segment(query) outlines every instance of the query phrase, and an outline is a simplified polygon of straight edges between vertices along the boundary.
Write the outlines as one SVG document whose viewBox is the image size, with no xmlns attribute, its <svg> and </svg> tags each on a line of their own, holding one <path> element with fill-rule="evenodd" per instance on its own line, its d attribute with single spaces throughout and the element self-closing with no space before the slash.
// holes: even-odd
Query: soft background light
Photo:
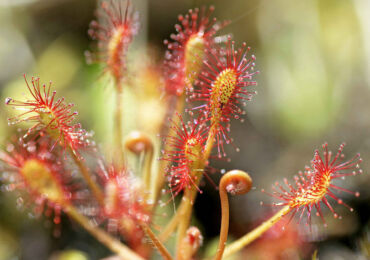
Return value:
<svg viewBox="0 0 370 260">
<path fill-rule="evenodd" d="M 164 54 L 163 40 L 173 33 L 178 14 L 184 14 L 191 7 L 214 4 L 216 8 L 215 15 L 219 20 L 231 19 L 231 24 L 222 30 L 220 34 L 232 34 L 238 45 L 244 40 L 252 48 L 260 74 L 256 78 L 258 95 L 246 106 L 247 116 L 244 123 L 233 121 L 231 134 L 241 151 L 237 153 L 232 146 L 227 147 L 231 163 L 213 160 L 215 168 L 228 170 L 238 168 L 249 172 L 254 181 L 255 191 L 245 196 L 232 200 L 230 232 L 233 237 L 240 236 L 271 213 L 269 207 L 260 207 L 260 200 L 268 202 L 272 199 L 258 191 L 262 188 L 269 189 L 273 182 L 292 177 L 299 170 L 303 170 L 313 157 L 313 151 L 326 141 L 334 152 L 342 141 L 348 143 L 343 152 L 349 157 L 360 151 L 364 161 L 362 165 L 365 175 L 347 178 L 340 183 L 348 189 L 361 192 L 361 198 L 355 198 L 342 193 L 343 200 L 355 208 L 353 213 L 340 206 L 335 207 L 343 216 L 343 220 L 334 220 L 327 209 L 329 227 L 323 230 L 321 221 L 313 222 L 313 232 L 304 239 L 314 242 L 322 259 L 335 259 L 338 255 L 348 259 L 365 259 L 370 247 L 368 223 L 370 216 L 369 166 L 370 156 L 370 2 L 366 0 L 321 0 L 303 1 L 282 0 L 184 1 L 162 0 L 156 1 L 132 0 L 139 11 L 142 23 L 140 35 L 131 47 L 130 66 L 140 69 L 144 62 L 158 62 Z M 85 62 L 84 51 L 92 46 L 86 32 L 93 17 L 96 2 L 88 0 L 73 1 L 69 0 L 0 0 L 0 95 L 3 100 L 9 96 L 22 99 L 26 92 L 23 74 L 39 76 L 45 84 L 52 80 L 59 96 L 76 105 L 80 121 L 85 129 L 94 131 L 97 144 L 108 153 L 110 149 L 113 92 L 108 78 L 102 76 L 98 65 L 87 66 Z M 17 210 L 17 196 L 1 192 L 0 197 L 0 259 L 45 259 L 56 256 L 59 251 L 70 249 L 83 250 L 94 260 L 110 253 L 66 219 L 63 220 L 61 238 L 52 238 L 53 228 L 48 220 L 34 220 L 28 210 Z M 155 100 L 140 95 L 140 91 L 130 88 L 125 93 L 125 132 L 134 129 L 145 129 L 155 136 L 156 128 L 149 121 L 161 112 L 155 99 L 160 101 L 161 93 L 151 93 Z M 218 234 L 220 209 L 217 192 L 213 186 L 206 182 L 203 194 L 199 196 L 195 213 L 206 237 L 211 238 Z M 19 126 L 8 127 L 6 118 L 15 113 L 3 104 L 0 109 L 0 140 L 4 147 L 7 141 Z M 84 259 L 85 254 L 68 250 L 61 259 Z M 216 181 L 219 177 L 217 173 L 212 176 Z M 312 250 L 304 257 L 310 258 Z"/>
</svg>

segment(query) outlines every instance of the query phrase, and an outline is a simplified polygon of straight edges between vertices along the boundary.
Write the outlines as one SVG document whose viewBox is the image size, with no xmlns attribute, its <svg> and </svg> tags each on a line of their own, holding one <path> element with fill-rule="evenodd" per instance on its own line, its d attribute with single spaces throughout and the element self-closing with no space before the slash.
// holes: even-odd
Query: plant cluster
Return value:
<svg viewBox="0 0 370 260">
<path fill-rule="evenodd" d="M 93 141 L 93 136 L 76 121 L 77 112 L 72 111 L 73 105 L 58 97 L 51 83 L 45 84 L 37 77 L 25 78 L 25 84 L 29 92 L 29 98 L 23 101 L 7 98 L 4 103 L 22 112 L 9 119 L 9 123 L 32 122 L 32 126 L 14 139 L 0 154 L 9 190 L 18 190 L 30 197 L 38 214 L 54 215 L 54 223 L 58 225 L 62 212 L 78 223 L 122 259 L 148 259 L 156 249 L 164 259 L 192 259 L 201 257 L 199 252 L 204 238 L 198 228 L 191 225 L 192 209 L 197 195 L 202 192 L 201 181 L 211 167 L 211 159 L 226 158 L 225 146 L 234 143 L 230 133 L 232 121 L 243 120 L 246 104 L 255 94 L 255 57 L 245 43 L 239 44 L 234 42 L 231 36 L 220 34 L 220 30 L 228 26 L 229 21 L 220 22 L 213 18 L 213 7 L 190 10 L 184 15 L 180 15 L 173 34 L 164 42 L 167 48 L 163 62 L 160 75 L 162 84 L 154 87 L 161 89 L 161 101 L 167 113 L 160 125 L 159 142 L 141 131 L 135 131 L 124 137 L 122 129 L 123 119 L 122 96 L 130 82 L 130 71 L 127 56 L 132 40 L 139 32 L 139 17 L 131 1 L 106 0 L 101 3 L 97 11 L 98 20 L 91 22 L 89 34 L 96 44 L 93 50 L 85 53 L 89 62 L 103 64 L 105 73 L 113 80 L 116 97 L 113 134 L 114 150 L 112 158 L 106 160 Z M 330 203 L 330 199 L 353 210 L 339 197 L 338 192 L 347 192 L 359 197 L 359 192 L 352 192 L 333 183 L 334 179 L 361 173 L 359 166 L 361 159 L 359 154 L 346 162 L 342 152 L 344 144 L 340 145 L 337 153 L 333 155 L 324 143 L 322 153 L 316 150 L 310 166 L 296 176 L 292 185 L 285 179 L 283 184 L 276 183 L 268 194 L 280 201 L 274 206 L 282 206 L 280 211 L 246 235 L 227 245 L 229 218 L 228 194 L 237 195 L 248 193 L 252 186 L 252 178 L 242 170 L 233 170 L 223 174 L 218 186 L 221 201 L 222 217 L 219 244 L 213 258 L 218 260 L 236 253 L 272 227 L 286 215 L 291 212 L 291 219 L 298 214 L 302 218 L 306 213 L 308 224 L 314 212 L 324 220 L 322 209 L 323 204 L 333 212 L 335 218 L 339 217 Z M 182 196 L 181 203 L 165 227 L 157 227 L 154 217 L 165 195 L 172 201 L 177 196 Z M 128 152 L 142 159 L 141 173 L 134 172 L 126 159 Z M 176 232 L 176 248 L 169 250 L 166 245 L 167 239 Z M 81 206 L 83 200 L 88 201 L 96 210 L 87 213 Z M 93 166 L 86 163 L 85 154 L 92 156 L 97 163 Z M 72 174 L 71 163 L 78 171 L 78 176 Z M 160 157 L 158 163 L 154 164 L 155 157 Z M 161 142 L 160 150 L 155 146 Z M 118 237 L 124 239 L 124 244 Z"/>
</svg>

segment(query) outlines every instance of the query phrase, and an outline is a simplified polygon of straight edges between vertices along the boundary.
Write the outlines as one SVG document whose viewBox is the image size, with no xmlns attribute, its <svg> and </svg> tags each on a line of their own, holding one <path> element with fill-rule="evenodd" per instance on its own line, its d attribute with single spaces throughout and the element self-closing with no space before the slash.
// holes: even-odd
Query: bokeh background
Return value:
<svg viewBox="0 0 370 260">
<path fill-rule="evenodd" d="M 249 172 L 254 181 L 254 190 L 247 195 L 232 199 L 231 223 L 230 227 L 231 239 L 241 236 L 278 209 L 260 205 L 260 200 L 270 204 L 271 198 L 259 191 L 263 188 L 269 189 L 272 184 L 286 177 L 290 179 L 312 159 L 314 150 L 326 141 L 334 152 L 342 141 L 347 143 L 344 152 L 349 158 L 359 151 L 364 161 L 361 166 L 365 174 L 339 181 L 342 186 L 362 194 L 359 198 L 344 193 L 340 196 L 355 209 L 353 213 L 338 204 L 334 208 L 344 217 L 340 220 L 333 217 L 329 210 L 324 210 L 329 228 L 323 228 L 322 222 L 314 218 L 311 228 L 295 224 L 284 233 L 279 228 L 242 253 L 253 259 L 310 259 L 316 248 L 319 259 L 366 259 L 370 257 L 370 187 L 370 133 L 370 2 L 366 0 L 302 0 L 249 0 L 215 1 L 131 0 L 140 12 L 141 31 L 131 48 L 130 63 L 139 68 L 146 62 L 159 65 L 165 50 L 163 40 L 173 33 L 178 14 L 185 14 L 189 8 L 212 4 L 216 7 L 215 15 L 219 20 L 230 19 L 232 23 L 219 34 L 232 34 L 237 43 L 247 42 L 257 58 L 256 64 L 260 74 L 256 76 L 258 94 L 247 105 L 247 116 L 244 123 L 234 121 L 231 134 L 241 151 L 228 147 L 229 162 L 216 160 L 211 163 L 218 169 L 242 169 Z M 25 92 L 23 74 L 40 76 L 43 82 L 53 81 L 58 93 L 74 104 L 79 112 L 79 120 L 85 129 L 94 131 L 96 143 L 109 153 L 112 119 L 111 103 L 113 96 L 109 81 L 101 77 L 101 69 L 98 65 L 86 65 L 84 52 L 92 46 L 87 33 L 89 22 L 94 18 L 95 0 L 0 0 L 0 95 L 3 101 L 8 96 L 22 98 Z M 63 218 L 61 236 L 53 237 L 54 228 L 49 219 L 37 218 L 11 194 L 0 192 L 0 259 L 98 259 L 111 254 L 76 225 Z M 205 251 L 213 249 L 219 231 L 220 213 L 218 193 L 207 181 L 202 188 L 205 192 L 198 197 L 195 207 L 196 220 L 206 238 Z M 136 120 L 134 113 L 141 104 L 134 102 L 135 90 L 126 92 L 125 130 L 142 129 L 155 109 L 144 110 L 142 120 Z M 0 143 L 4 146 L 17 128 L 7 126 L 7 120 L 14 112 L 3 104 L 0 109 Z M 221 174 L 217 173 L 211 176 L 216 182 Z"/>
</svg>

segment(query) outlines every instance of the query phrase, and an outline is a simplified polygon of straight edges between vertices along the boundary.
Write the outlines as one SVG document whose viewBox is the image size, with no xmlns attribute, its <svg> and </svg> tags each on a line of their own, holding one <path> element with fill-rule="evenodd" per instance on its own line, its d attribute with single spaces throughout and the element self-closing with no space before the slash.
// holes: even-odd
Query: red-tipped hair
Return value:
<svg viewBox="0 0 370 260">
<path fill-rule="evenodd" d="M 248 90 L 248 87 L 258 84 L 251 79 L 257 72 L 254 71 L 254 65 L 255 55 L 247 56 L 250 49 L 244 42 L 242 48 L 236 50 L 229 36 L 224 52 L 213 51 L 211 57 L 208 61 L 204 61 L 205 67 L 200 76 L 197 86 L 192 94 L 190 92 L 190 100 L 200 103 L 200 105 L 192 109 L 197 110 L 201 113 L 206 114 L 207 120 L 216 128 L 216 137 L 219 157 L 226 154 L 223 151 L 223 145 L 224 141 L 227 143 L 232 142 L 228 135 L 230 131 L 230 120 L 233 118 L 243 121 L 242 117 L 245 113 L 243 108 L 256 92 Z"/>
<path fill-rule="evenodd" d="M 230 22 L 226 21 L 217 23 L 216 18 L 210 19 L 215 7 L 210 7 L 208 10 L 204 7 L 199 10 L 198 8 L 190 9 L 185 16 L 179 15 L 178 19 L 180 24 L 175 24 L 176 34 L 171 34 L 170 38 L 172 41 L 165 40 L 164 42 L 167 46 L 168 49 L 165 56 L 164 66 L 165 82 L 165 90 L 167 94 L 179 96 L 183 94 L 185 87 L 191 88 L 197 78 L 203 63 L 206 58 L 205 56 L 206 50 L 217 48 L 216 45 L 216 33 L 222 28 Z"/>
<path fill-rule="evenodd" d="M 138 15 L 133 10 L 130 4 L 130 0 L 123 1 L 117 0 L 108 0 L 102 2 L 97 14 L 99 21 L 92 21 L 88 32 L 91 38 L 98 41 L 97 45 L 97 49 L 95 53 L 86 52 L 88 62 L 104 63 L 105 67 L 104 72 L 110 72 L 116 81 L 119 82 L 124 76 L 126 68 L 126 56 L 128 48 L 134 37 L 137 33 L 139 28 Z"/>
<path fill-rule="evenodd" d="M 165 151 L 162 159 L 170 161 L 172 164 L 167 170 L 167 175 L 170 189 L 174 197 L 175 196 L 185 189 L 194 186 L 199 190 L 196 184 L 197 180 L 196 181 L 197 176 L 192 173 L 192 167 L 195 160 L 199 159 L 199 155 L 203 152 L 205 143 L 207 139 L 208 129 L 202 118 L 191 121 L 186 125 L 181 115 L 177 115 L 178 117 L 179 123 L 172 122 L 171 129 L 175 134 L 167 136 L 165 140 L 169 145 L 169 150 Z"/>
<path fill-rule="evenodd" d="M 28 89 L 32 97 L 28 100 L 24 101 L 19 101 L 7 98 L 5 103 L 25 112 L 12 118 L 8 119 L 10 124 L 13 124 L 25 121 L 36 123 L 26 132 L 25 137 L 34 132 L 38 132 L 40 136 L 47 134 L 53 138 L 55 142 L 51 149 L 59 142 L 64 148 L 70 147 L 77 156 L 79 148 L 86 147 L 90 145 L 89 134 L 83 129 L 79 123 L 75 124 L 73 122 L 77 113 L 76 111 L 72 112 L 72 108 L 75 104 L 66 104 L 63 98 L 56 99 L 56 91 L 52 91 L 52 82 L 49 82 L 48 86 L 40 83 L 40 79 L 32 77 L 30 85 L 28 82 L 24 74 L 24 78 Z"/>
<path fill-rule="evenodd" d="M 359 165 L 362 161 L 360 154 L 356 154 L 353 158 L 347 161 L 343 161 L 344 156 L 342 152 L 345 144 L 341 144 L 336 155 L 332 159 L 332 153 L 327 148 L 326 142 L 323 146 L 323 156 L 321 156 L 318 150 L 315 151 L 313 160 L 311 162 L 311 167 L 307 167 L 304 173 L 300 172 L 298 176 L 295 177 L 295 186 L 292 185 L 284 178 L 285 187 L 277 182 L 272 186 L 273 192 L 268 194 L 282 201 L 274 205 L 289 205 L 293 212 L 292 217 L 300 211 L 300 219 L 302 218 L 305 212 L 307 212 L 307 219 L 310 223 L 313 207 L 317 211 L 316 215 L 321 217 L 324 223 L 325 223 L 321 207 L 322 203 L 331 210 L 335 218 L 339 217 L 328 200 L 328 198 L 334 199 L 337 203 L 345 206 L 352 211 L 354 210 L 342 201 L 335 193 L 335 191 L 349 193 L 358 197 L 360 194 L 335 185 L 331 182 L 337 178 L 348 176 L 353 176 L 363 172 L 359 169 Z"/>
</svg>

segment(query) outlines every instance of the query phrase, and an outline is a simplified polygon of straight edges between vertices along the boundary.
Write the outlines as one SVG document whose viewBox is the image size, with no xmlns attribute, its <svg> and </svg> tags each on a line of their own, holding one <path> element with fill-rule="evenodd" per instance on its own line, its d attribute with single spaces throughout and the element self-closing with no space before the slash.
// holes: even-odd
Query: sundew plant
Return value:
<svg viewBox="0 0 370 260">
<path fill-rule="evenodd" d="M 224 170 L 217 167 L 219 161 L 227 168 L 235 154 L 245 152 L 238 146 L 240 135 L 234 138 L 233 129 L 247 119 L 250 102 L 264 102 L 255 99 L 258 90 L 265 87 L 258 80 L 265 69 L 260 66 L 253 45 L 239 40 L 228 27 L 235 21 L 216 19 L 214 6 L 199 6 L 179 15 L 172 34 L 163 40 L 163 54 L 138 54 L 136 37 L 140 37 L 143 18 L 134 0 L 102 0 L 97 3 L 95 18 L 89 25 L 88 34 L 91 44 L 85 54 L 88 65 L 99 67 L 94 80 L 100 83 L 106 92 L 112 92 L 115 97 L 104 102 L 114 109 L 105 115 L 105 122 L 109 121 L 112 126 L 103 141 L 96 141 L 92 129 L 85 129 L 74 106 L 53 83 L 53 78 L 38 77 L 38 72 L 23 75 L 24 96 L 18 97 L 7 96 L 2 107 L 8 114 L 8 124 L 15 130 L 0 152 L 2 191 L 15 193 L 36 216 L 45 215 L 55 226 L 55 240 L 63 231 L 63 217 L 77 224 L 111 252 L 117 259 L 134 260 L 163 258 L 167 260 L 214 259 L 246 259 L 258 245 L 251 242 L 270 243 L 268 237 L 276 233 L 293 237 L 298 245 L 299 236 L 295 233 L 299 226 L 305 226 L 303 237 L 311 236 L 313 218 L 320 221 L 319 227 L 326 228 L 332 219 L 342 219 L 340 207 L 352 213 L 354 208 L 345 200 L 360 197 L 359 191 L 354 186 L 347 187 L 346 180 L 362 174 L 360 153 L 348 152 L 348 158 L 343 155 L 350 143 L 317 144 L 309 158 L 302 162 L 302 170 L 290 181 L 277 176 L 275 184 L 252 182 L 258 172 L 248 173 L 243 169 Z M 261 207 L 271 208 L 271 214 L 258 216 L 259 220 L 250 231 L 234 239 L 228 239 L 230 219 L 229 196 L 249 196 L 245 193 L 261 193 L 266 195 Z M 214 245 L 204 236 L 202 226 L 195 221 L 194 206 L 197 199 L 206 193 L 205 182 L 220 194 L 220 228 Z M 136 119 L 128 118 L 124 110 L 129 107 L 142 113 Z M 127 92 L 132 93 L 134 88 L 140 90 L 134 102 L 125 96 Z M 129 121 L 136 121 L 144 127 L 126 130 Z M 268 248 L 270 259 L 284 259 L 273 255 Z M 146 108 L 149 103 L 156 103 L 155 107 Z M 48 66 L 60 66 L 56 62 Z"/>
</svg>

